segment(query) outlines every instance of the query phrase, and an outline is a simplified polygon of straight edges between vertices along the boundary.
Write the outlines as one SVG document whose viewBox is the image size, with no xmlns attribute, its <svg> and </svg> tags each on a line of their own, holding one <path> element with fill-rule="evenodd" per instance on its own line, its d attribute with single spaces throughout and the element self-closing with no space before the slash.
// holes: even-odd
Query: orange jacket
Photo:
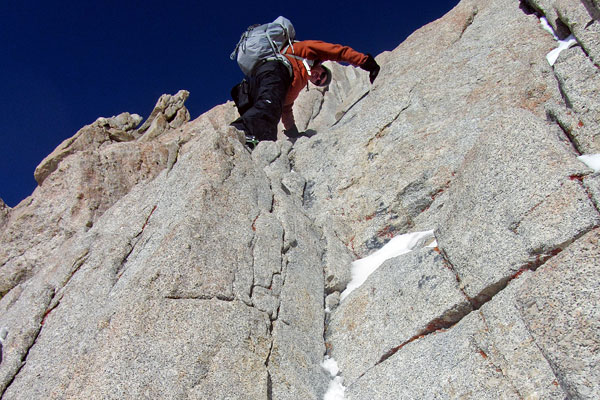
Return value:
<svg viewBox="0 0 600 400">
<path fill-rule="evenodd" d="M 346 62 L 355 66 L 360 66 L 367 60 L 368 56 L 354 50 L 350 47 L 313 40 L 306 40 L 297 42 L 293 44 L 293 53 L 291 46 L 286 49 L 285 55 L 293 55 L 311 60 Z M 302 61 L 292 57 L 287 57 L 292 65 L 293 71 L 293 80 L 288 90 L 283 106 L 282 121 L 285 129 L 289 129 L 295 126 L 295 122 L 292 110 L 294 102 L 309 80 L 308 73 Z"/>
</svg>

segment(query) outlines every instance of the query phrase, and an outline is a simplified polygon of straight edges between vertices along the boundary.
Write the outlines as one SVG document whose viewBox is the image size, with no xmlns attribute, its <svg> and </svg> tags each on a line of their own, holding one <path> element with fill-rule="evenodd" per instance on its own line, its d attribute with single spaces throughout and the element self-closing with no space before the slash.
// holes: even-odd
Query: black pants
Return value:
<svg viewBox="0 0 600 400">
<path fill-rule="evenodd" d="M 281 117 L 283 105 L 291 80 L 288 69 L 281 61 L 269 61 L 258 66 L 252 77 L 233 88 L 231 93 L 241 117 L 230 124 L 260 140 L 277 140 L 277 125 Z"/>
</svg>

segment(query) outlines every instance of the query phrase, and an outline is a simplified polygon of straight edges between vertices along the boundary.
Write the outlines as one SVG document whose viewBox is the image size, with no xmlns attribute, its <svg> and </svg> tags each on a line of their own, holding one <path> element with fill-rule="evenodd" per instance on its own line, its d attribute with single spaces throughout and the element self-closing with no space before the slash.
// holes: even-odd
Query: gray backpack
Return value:
<svg viewBox="0 0 600 400">
<path fill-rule="evenodd" d="M 243 73 L 247 76 L 251 76 L 255 68 L 261 61 L 268 60 L 278 60 L 282 61 L 292 76 L 292 68 L 287 58 L 281 54 L 282 50 L 293 43 L 295 36 L 295 31 L 291 22 L 284 17 L 280 16 L 271 23 L 260 25 L 254 25 L 248 28 L 242 35 L 235 49 L 230 56 L 232 60 L 236 59 Z"/>
</svg>

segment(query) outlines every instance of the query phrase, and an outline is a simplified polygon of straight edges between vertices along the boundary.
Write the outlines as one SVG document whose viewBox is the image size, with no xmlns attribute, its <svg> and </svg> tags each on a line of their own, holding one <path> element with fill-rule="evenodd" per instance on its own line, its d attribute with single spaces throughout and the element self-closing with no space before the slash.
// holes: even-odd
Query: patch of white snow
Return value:
<svg viewBox="0 0 600 400">
<path fill-rule="evenodd" d="M 600 171 L 600 154 L 590 154 L 588 155 L 583 155 L 578 157 L 578 159 L 584 163 L 590 168 L 594 170 L 594 172 L 596 172 Z"/>
<path fill-rule="evenodd" d="M 545 17 L 541 17 L 540 22 L 543 28 L 551 34 L 555 40 L 559 43 L 558 47 L 547 54 L 546 58 L 550 65 L 553 66 L 558 58 L 561 52 L 577 44 L 578 43 L 576 39 L 572 34 L 563 40 L 559 39 L 554 30 Z"/>
<path fill-rule="evenodd" d="M 332 358 L 328 356 L 326 356 L 322 364 L 322 367 L 333 377 L 337 376 L 339 372 L 339 367 L 336 361 Z"/>
<path fill-rule="evenodd" d="M 345 388 L 342 382 L 342 378 L 338 376 L 331 381 L 327 391 L 323 399 L 324 400 L 345 400 Z"/>
<path fill-rule="evenodd" d="M 559 39 L 556 35 L 554 30 L 552 26 L 549 23 L 546 17 L 541 17 L 540 20 L 540 22 L 543 28 L 551 34 L 554 38 L 554 39 L 558 41 Z"/>
<path fill-rule="evenodd" d="M 343 384 L 343 378 L 340 376 L 338 376 L 339 372 L 339 368 L 336 361 L 332 358 L 326 356 L 322 364 L 322 366 L 325 370 L 329 372 L 333 379 L 330 383 L 327 391 L 324 396 L 323 400 L 345 400 L 345 388 Z"/>
<path fill-rule="evenodd" d="M 352 279 L 340 297 L 341 301 L 355 289 L 362 285 L 371 274 L 385 261 L 389 259 L 409 252 L 424 241 L 435 236 L 432 230 L 424 232 L 419 232 L 406 234 L 395 237 L 388 242 L 385 246 L 374 253 L 362 259 L 352 262 Z"/>
<path fill-rule="evenodd" d="M 577 44 L 577 40 L 575 39 L 574 35 L 570 35 L 570 36 L 563 40 L 559 40 L 559 47 L 555 49 L 548 53 L 546 57 L 550 65 L 553 66 L 558 58 L 559 54 L 563 51 Z"/>
</svg>

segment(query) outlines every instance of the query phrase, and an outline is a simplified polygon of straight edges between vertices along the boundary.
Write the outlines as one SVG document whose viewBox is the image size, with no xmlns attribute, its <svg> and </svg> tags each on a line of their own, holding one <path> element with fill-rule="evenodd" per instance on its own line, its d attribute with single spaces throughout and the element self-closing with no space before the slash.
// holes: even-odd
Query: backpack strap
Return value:
<svg viewBox="0 0 600 400">
<path fill-rule="evenodd" d="M 281 53 L 284 54 L 288 51 L 287 50 L 291 48 L 292 51 L 292 55 L 296 54 L 295 53 L 293 46 L 293 42 L 289 40 L 288 41 L 289 44 L 281 50 Z"/>
<path fill-rule="evenodd" d="M 284 54 L 291 45 L 293 53 L 293 47 L 291 38 L 287 29 L 283 24 L 279 24 L 285 33 L 287 38 L 288 44 L 285 48 L 280 51 L 277 48 L 275 44 L 268 33 L 266 31 L 266 36 L 272 49 L 274 56 L 266 58 L 265 61 L 271 61 L 275 60 L 280 61 L 286 66 L 291 77 L 293 78 L 293 69 L 291 64 L 287 58 Z"/>
<path fill-rule="evenodd" d="M 281 54 L 283 54 L 285 58 L 286 57 L 290 57 L 299 60 L 301 60 L 306 70 L 307 70 L 308 76 L 311 76 L 311 68 L 314 64 L 314 60 L 309 60 L 305 58 L 295 55 L 293 45 L 293 44 L 290 40 L 290 42 L 286 47 L 282 49 Z M 288 50 L 291 48 L 292 52 L 292 54 L 286 54 Z"/>
<path fill-rule="evenodd" d="M 313 66 L 314 62 L 313 60 L 309 60 L 305 58 L 292 54 L 288 54 L 286 55 L 290 57 L 299 60 L 301 60 L 306 70 L 307 70 L 308 76 L 311 76 L 311 67 Z"/>
<path fill-rule="evenodd" d="M 291 64 L 287 58 L 283 55 L 279 57 L 275 56 L 264 59 L 264 62 L 269 61 L 279 61 L 283 63 L 286 67 L 288 70 L 290 77 L 293 77 L 293 69 Z"/>
</svg>

